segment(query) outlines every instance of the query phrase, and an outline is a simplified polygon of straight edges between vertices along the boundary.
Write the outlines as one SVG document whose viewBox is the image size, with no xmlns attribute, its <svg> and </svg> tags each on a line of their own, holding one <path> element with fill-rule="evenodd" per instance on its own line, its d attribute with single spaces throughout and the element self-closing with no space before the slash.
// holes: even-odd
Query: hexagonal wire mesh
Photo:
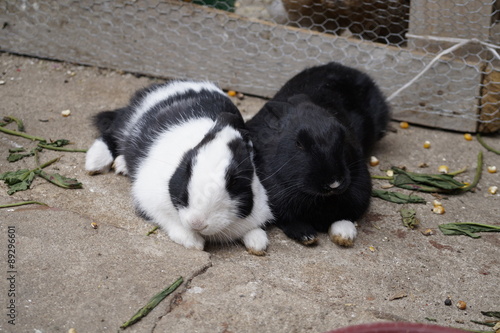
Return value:
<svg viewBox="0 0 500 333">
<path fill-rule="evenodd" d="M 460 78 L 452 74 L 449 67 L 435 68 L 433 87 L 421 87 L 415 93 L 420 95 L 418 106 L 406 105 L 413 110 L 417 107 L 419 112 L 436 115 L 447 114 L 456 117 L 475 118 L 479 123 L 478 129 L 484 133 L 500 129 L 500 79 L 498 50 L 500 41 L 500 0 L 482 1 L 469 0 L 453 1 L 431 0 L 424 1 L 394 0 L 241 0 L 235 4 L 235 13 L 287 25 L 310 29 L 339 36 L 385 44 L 394 48 L 416 50 L 411 56 L 415 59 L 421 58 L 419 52 L 433 57 L 429 64 L 423 63 L 415 71 L 415 78 L 400 88 L 400 82 L 395 82 L 394 86 L 384 85 L 383 89 L 389 96 L 389 100 L 395 98 L 401 90 L 411 86 L 424 71 L 433 68 L 429 65 L 443 56 L 451 54 L 451 61 L 463 62 L 464 66 L 473 63 L 480 64 L 481 80 L 475 97 L 478 101 L 478 114 L 447 109 L 444 103 L 437 101 L 434 95 L 445 95 L 445 99 L 453 98 L 454 94 L 461 95 Z M 379 62 L 370 59 L 364 69 L 376 77 L 379 70 L 395 66 L 390 62 Z M 364 67 L 359 63 L 350 63 L 347 53 L 345 58 L 336 60 L 357 67 Z M 403 62 L 408 60 L 402 57 L 394 61 Z M 309 43 L 308 48 L 315 47 Z"/>
<path fill-rule="evenodd" d="M 475 131 L 477 124 L 482 132 L 497 131 L 500 127 L 500 57 L 497 52 L 500 41 L 500 0 L 190 0 L 195 4 L 172 0 L 49 0 L 45 1 L 23 0 L 5 0 L 0 2 L 0 22 L 2 26 L 0 49 L 8 51 L 165 77 L 207 79 L 215 81 L 225 88 L 233 87 L 246 93 L 269 97 L 290 77 L 305 67 L 333 60 L 368 72 L 379 84 L 394 106 L 395 116 L 430 126 L 459 130 Z"/>
</svg>

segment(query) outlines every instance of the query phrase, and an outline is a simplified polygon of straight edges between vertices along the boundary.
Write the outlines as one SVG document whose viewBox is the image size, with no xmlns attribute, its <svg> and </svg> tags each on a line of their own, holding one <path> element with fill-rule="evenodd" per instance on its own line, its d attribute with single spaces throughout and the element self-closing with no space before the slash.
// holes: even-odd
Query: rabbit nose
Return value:
<svg viewBox="0 0 500 333">
<path fill-rule="evenodd" d="M 341 186 L 342 182 L 340 181 L 335 181 L 327 186 L 331 189 L 336 189 Z"/>
<path fill-rule="evenodd" d="M 203 230 L 208 227 L 202 220 L 194 220 L 189 223 L 192 229 L 196 231 L 200 231 Z"/>
</svg>

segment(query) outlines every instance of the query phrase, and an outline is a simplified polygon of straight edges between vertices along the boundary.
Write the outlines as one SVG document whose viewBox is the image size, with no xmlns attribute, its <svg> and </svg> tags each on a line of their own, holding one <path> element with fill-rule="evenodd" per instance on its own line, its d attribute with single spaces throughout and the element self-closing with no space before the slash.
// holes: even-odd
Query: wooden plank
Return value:
<svg viewBox="0 0 500 333">
<path fill-rule="evenodd" d="M 339 37 L 245 18 L 229 13 L 180 2 L 159 0 L 114 1 L 96 0 L 48 0 L 44 2 L 5 0 L 0 3 L 0 21 L 4 27 L 0 36 L 0 48 L 5 51 L 127 71 L 166 78 L 188 78 L 213 80 L 221 86 L 257 96 L 270 97 L 292 76 L 308 66 L 334 61 L 366 71 L 378 82 L 385 94 L 389 95 L 417 75 L 432 58 L 423 54 L 380 44 Z M 392 100 L 395 118 L 408 120 L 420 124 L 461 131 L 474 131 L 476 126 L 477 101 L 481 74 L 478 67 L 460 60 L 454 61 L 442 59 L 409 88 Z"/>
</svg>

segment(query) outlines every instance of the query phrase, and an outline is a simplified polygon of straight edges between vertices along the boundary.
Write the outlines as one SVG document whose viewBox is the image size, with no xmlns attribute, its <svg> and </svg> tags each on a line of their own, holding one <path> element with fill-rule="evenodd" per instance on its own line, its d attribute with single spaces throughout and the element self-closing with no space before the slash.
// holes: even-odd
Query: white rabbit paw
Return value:
<svg viewBox="0 0 500 333">
<path fill-rule="evenodd" d="M 248 252 L 253 255 L 262 256 L 264 255 L 268 245 L 268 238 L 266 232 L 262 229 L 258 228 L 250 231 L 243 236 L 243 242 Z"/>
<path fill-rule="evenodd" d="M 114 169 L 116 174 L 128 175 L 128 170 L 126 164 L 126 162 L 123 155 L 120 155 L 115 158 L 115 159 L 112 166 Z"/>
<path fill-rule="evenodd" d="M 330 227 L 328 232 L 331 240 L 335 243 L 341 246 L 348 247 L 353 246 L 355 239 L 357 235 L 357 231 L 355 226 L 353 222 L 346 220 L 341 220 L 333 223 Z"/>
<path fill-rule="evenodd" d="M 112 154 L 107 145 L 100 138 L 95 140 L 91 147 L 88 150 L 86 154 L 85 168 L 91 175 L 108 172 L 113 162 Z"/>
<path fill-rule="evenodd" d="M 187 248 L 192 248 L 200 250 L 204 249 L 205 240 L 200 234 L 187 230 L 179 229 L 177 230 L 170 230 L 169 235 L 170 239 L 176 243 L 180 244 Z"/>
</svg>

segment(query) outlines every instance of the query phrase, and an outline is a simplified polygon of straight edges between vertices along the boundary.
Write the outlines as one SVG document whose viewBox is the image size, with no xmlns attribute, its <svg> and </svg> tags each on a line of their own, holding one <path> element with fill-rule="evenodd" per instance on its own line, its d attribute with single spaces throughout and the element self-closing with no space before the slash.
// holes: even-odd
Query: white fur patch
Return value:
<svg viewBox="0 0 500 333">
<path fill-rule="evenodd" d="M 329 230 L 329 234 L 331 237 L 335 236 L 340 237 L 343 239 L 352 241 L 356 238 L 357 234 L 357 231 L 355 226 L 353 222 L 346 220 L 335 221 L 330 227 Z"/>
<path fill-rule="evenodd" d="M 227 228 L 231 223 L 235 222 L 236 217 L 237 205 L 230 197 L 226 187 L 226 171 L 233 158 L 232 152 L 227 144 L 234 139 L 238 138 L 241 139 L 241 133 L 230 127 L 225 127 L 216 134 L 215 138 L 199 149 L 195 162 L 192 168 L 192 175 L 188 186 L 189 200 L 188 207 L 179 210 L 180 216 L 184 223 L 189 225 L 202 220 L 206 226 L 200 233 L 204 235 L 211 236 L 216 234 Z"/>
<path fill-rule="evenodd" d="M 85 169 L 90 172 L 95 173 L 104 173 L 108 172 L 113 162 L 112 154 L 107 145 L 103 142 L 101 138 L 97 138 L 88 150 L 86 154 Z"/>
<path fill-rule="evenodd" d="M 125 159 L 123 155 L 120 155 L 116 157 L 113 163 L 113 167 L 114 169 L 116 174 L 128 175 L 128 170 L 127 168 Z"/>
<path fill-rule="evenodd" d="M 243 242 L 245 246 L 250 252 L 255 253 L 263 253 L 267 249 L 268 243 L 268 238 L 266 233 L 262 228 L 257 228 L 250 231 L 243 236 Z"/>
</svg>

